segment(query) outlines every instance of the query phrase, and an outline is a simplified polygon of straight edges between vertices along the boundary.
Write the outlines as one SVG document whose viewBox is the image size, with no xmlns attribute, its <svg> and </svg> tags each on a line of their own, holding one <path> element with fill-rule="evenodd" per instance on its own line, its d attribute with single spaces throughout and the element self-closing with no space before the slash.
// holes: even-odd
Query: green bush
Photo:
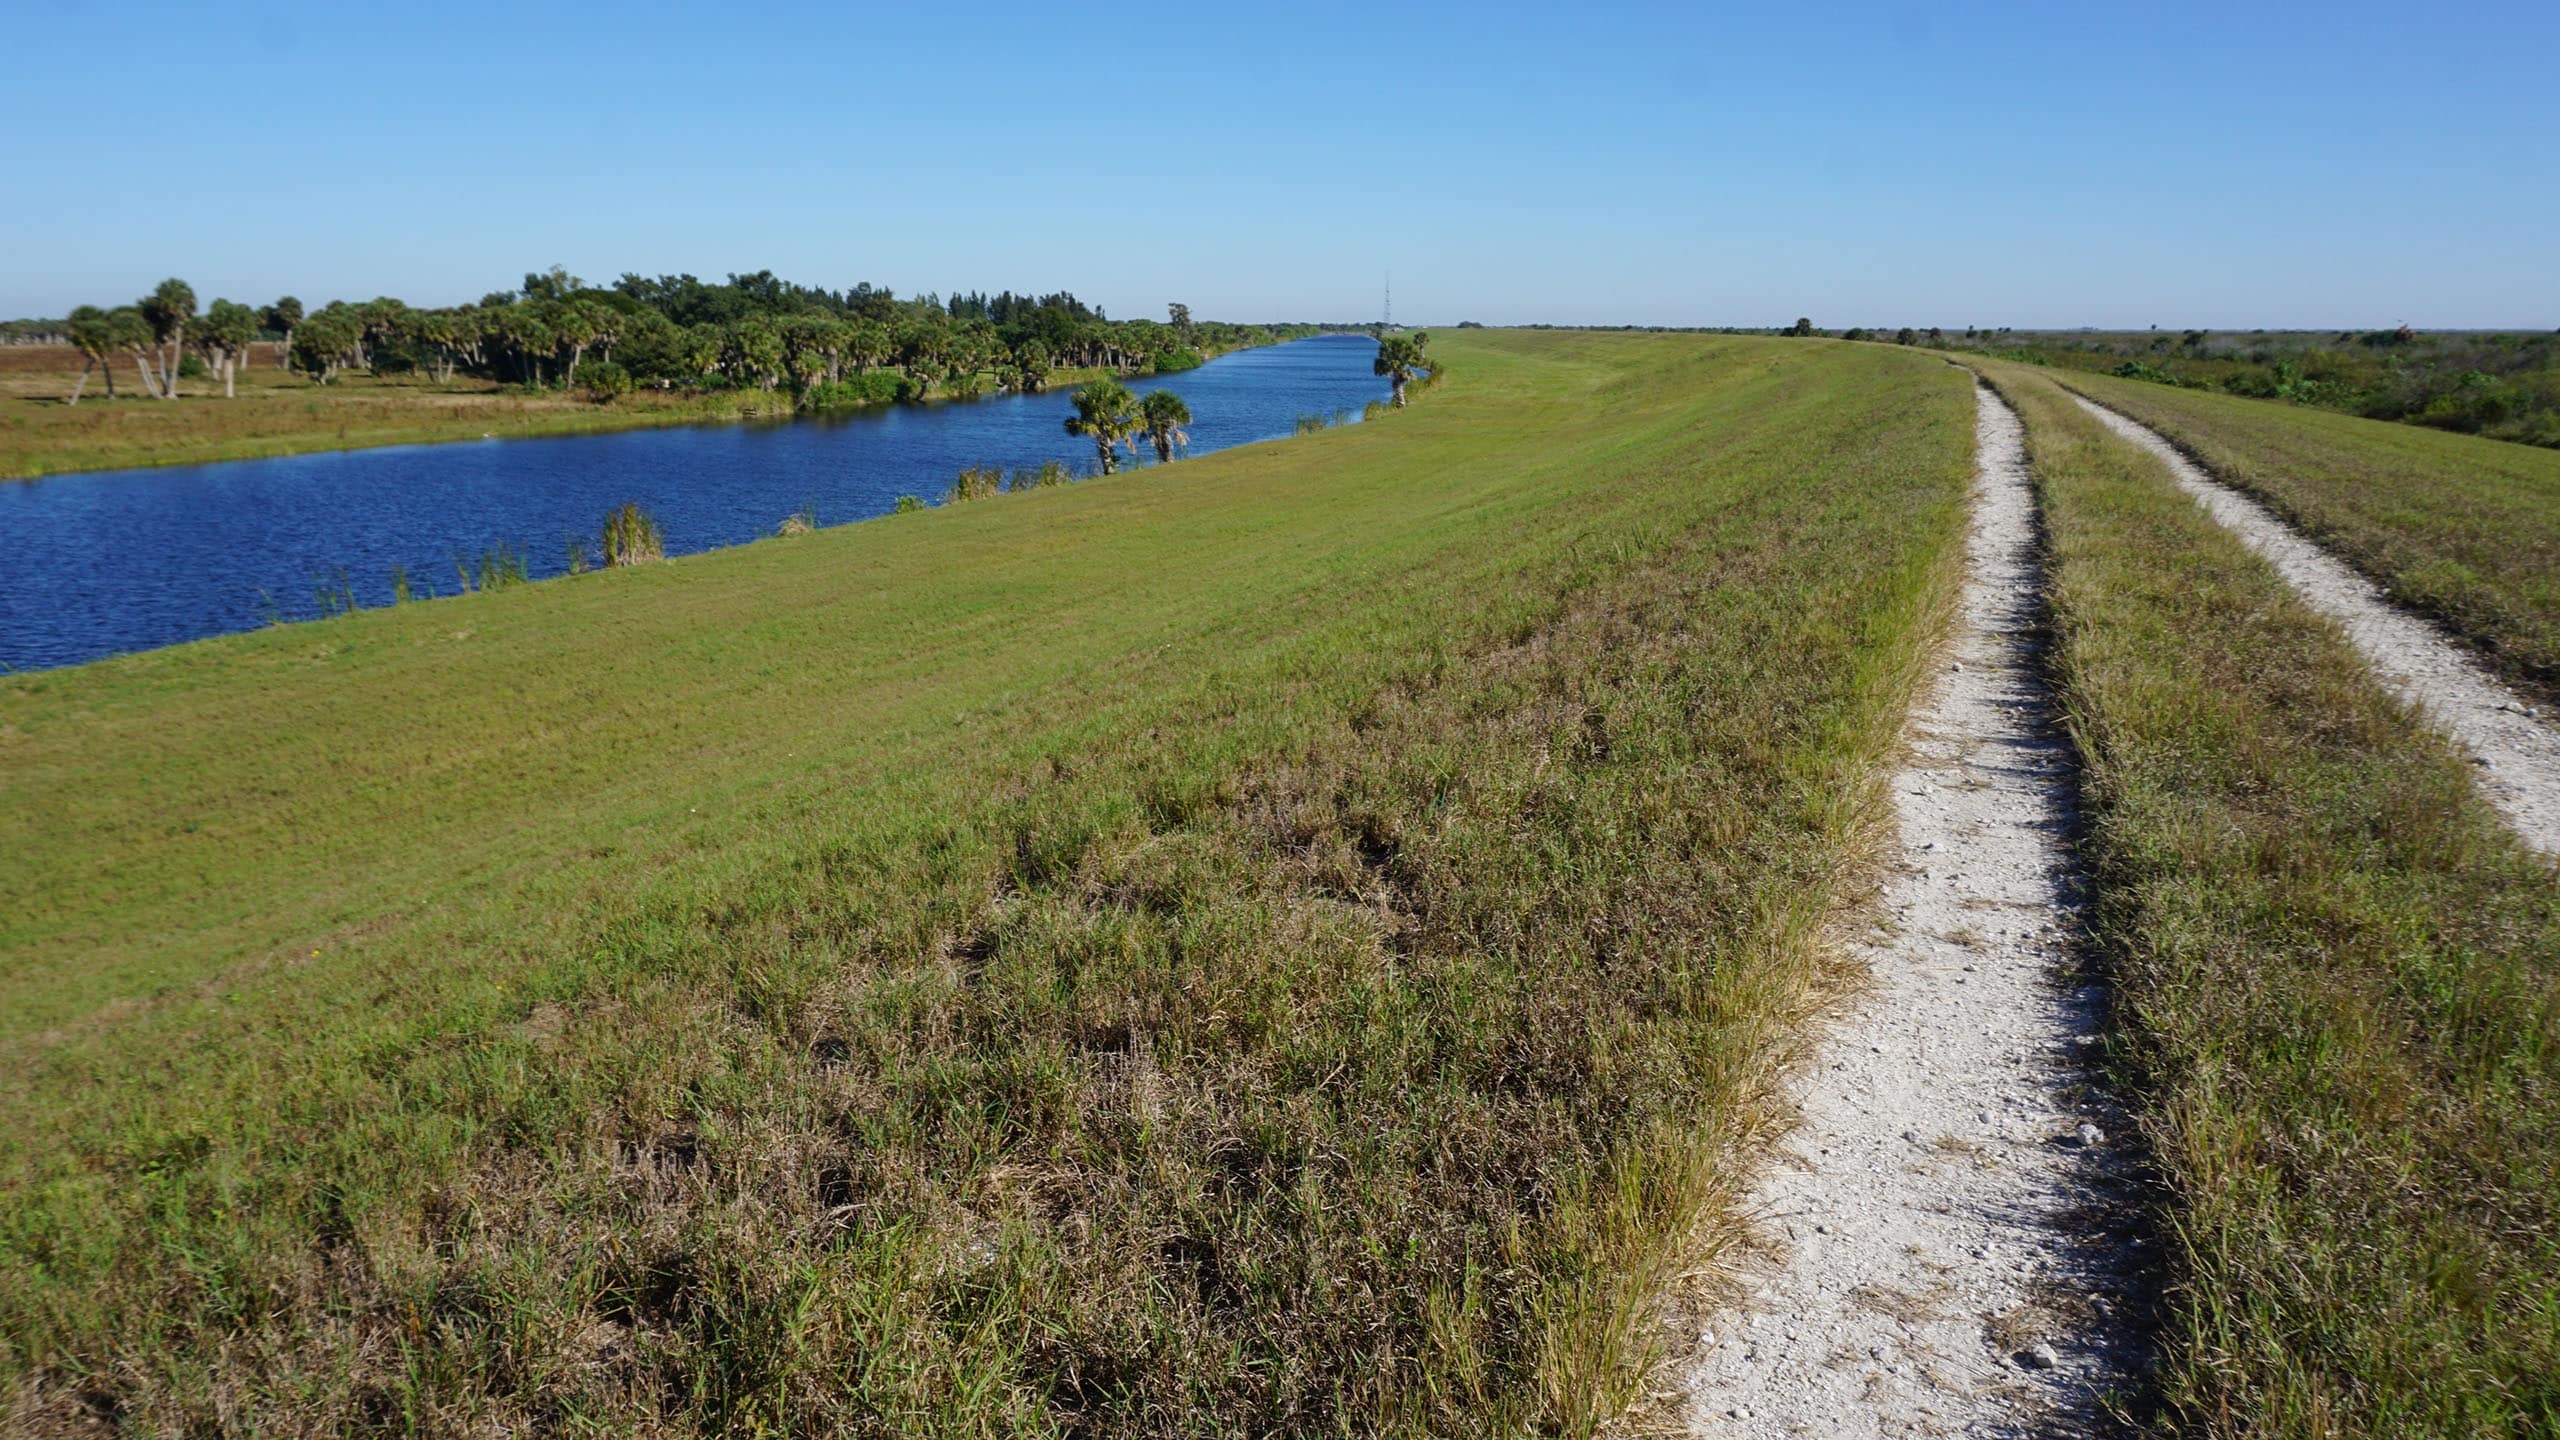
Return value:
<svg viewBox="0 0 2560 1440">
<path fill-rule="evenodd" d="M 578 365 L 575 374 L 575 384 L 592 402 L 605 403 L 633 391 L 634 381 L 630 371 L 618 363 L 600 360 L 587 360 Z"/>
<path fill-rule="evenodd" d="M 919 496 L 909 494 L 898 496 L 892 512 L 900 515 L 919 512 L 929 508 Z"/>
<path fill-rule="evenodd" d="M 1152 358 L 1152 372 L 1159 375 L 1178 373 L 1198 368 L 1205 361 L 1196 349 L 1176 348 L 1155 354 Z"/>
<path fill-rule="evenodd" d="M 812 410 L 846 409 L 887 404 L 907 398 L 908 385 L 904 378 L 887 371 L 869 371 L 856 374 L 840 381 L 820 383 L 809 388 L 800 401 L 801 408 Z"/>
<path fill-rule="evenodd" d="M 2187 383 L 2172 367 L 2138 359 L 2129 359 L 2118 365 L 2106 373 L 2122 378 L 2135 379 L 2173 386 L 2182 386 Z"/>
</svg>

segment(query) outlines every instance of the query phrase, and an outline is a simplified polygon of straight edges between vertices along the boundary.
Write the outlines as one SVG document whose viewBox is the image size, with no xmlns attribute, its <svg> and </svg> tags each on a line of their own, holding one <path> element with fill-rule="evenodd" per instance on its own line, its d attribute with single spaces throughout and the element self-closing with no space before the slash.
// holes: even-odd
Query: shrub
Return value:
<svg viewBox="0 0 2560 1440">
<path fill-rule="evenodd" d="M 1321 413 L 1308 412 L 1300 414 L 1295 421 L 1294 434 L 1302 436 L 1329 428 L 1333 423 L 1333 418 Z"/>
<path fill-rule="evenodd" d="M 178 371 L 179 378 L 200 379 L 208 373 L 207 368 L 200 356 L 189 354 L 182 357 Z"/>
<path fill-rule="evenodd" d="M 918 496 L 909 494 L 898 496 L 892 514 L 906 514 L 920 512 L 928 508 L 925 502 Z"/>
<path fill-rule="evenodd" d="M 1393 407 L 1390 402 L 1383 400 L 1372 400 L 1363 407 L 1361 419 L 1365 422 L 1375 421 L 1392 413 Z"/>
<path fill-rule="evenodd" d="M 600 360 L 589 360 L 577 365 L 574 382 L 589 400 L 596 403 L 607 403 L 620 396 L 630 393 L 634 387 L 633 377 L 627 369 L 618 363 Z"/>
<path fill-rule="evenodd" d="M 605 517 L 600 540 L 606 568 L 617 568 L 664 559 L 662 535 L 654 519 L 634 502 L 626 502 Z"/>
<path fill-rule="evenodd" d="M 1152 358 L 1152 372 L 1159 375 L 1178 373 L 1198 368 L 1204 363 L 1203 356 L 1195 349 L 1179 347 L 1155 354 Z"/>
<path fill-rule="evenodd" d="M 812 533 L 816 527 L 814 512 L 805 510 L 788 516 L 776 529 L 776 537 L 788 537 Z"/>
<path fill-rule="evenodd" d="M 889 404 L 904 398 L 905 383 L 902 377 L 887 371 L 860 372 L 841 381 L 820 383 L 811 387 L 801 400 L 802 407 L 815 410 L 846 409 Z"/>
<path fill-rule="evenodd" d="M 2107 373 L 2118 377 L 2143 380 L 2173 386 L 2182 386 L 2187 383 L 2175 370 L 2165 365 L 2138 359 L 2129 359 L 2118 365 Z"/>
</svg>

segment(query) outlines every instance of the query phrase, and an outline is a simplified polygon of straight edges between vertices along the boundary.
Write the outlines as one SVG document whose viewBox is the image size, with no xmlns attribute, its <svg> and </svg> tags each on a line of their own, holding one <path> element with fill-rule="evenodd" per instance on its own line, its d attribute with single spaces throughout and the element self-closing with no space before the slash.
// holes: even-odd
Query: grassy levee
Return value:
<svg viewBox="0 0 2560 1440">
<path fill-rule="evenodd" d="M 2497 824 L 2452 749 L 2377 684 L 2344 638 L 2179 491 L 2157 460 L 2111 436 L 2036 371 L 1985 366 L 2023 414 L 2051 533 L 2057 671 L 2071 728 L 2085 758 L 2097 931 L 2117 989 L 2116 1056 L 2149 1110 L 2148 1129 L 2173 1198 L 2162 1229 L 2174 1255 L 2159 1375 L 2164 1434 L 2255 1437 L 2548 1436 L 2560 1433 L 2560 878 Z"/>
<path fill-rule="evenodd" d="M 2560 701 L 2560 451 L 2252 399 L 2218 395 L 2099 375 L 2067 373 L 2055 379 L 2160 431 L 2226 482 L 2249 492 L 2410 607 L 2433 617 L 2482 652 L 2502 672 Z"/>
<path fill-rule="evenodd" d="M 891 1434 L 1581 1433 L 1623 1400 L 1645 1361 L 1645 1303 L 1693 1241 L 1712 1246 L 1808 1006 L 1840 975 L 1819 935 L 1882 817 L 1881 770 L 1957 573 L 1972 426 L 1963 377 L 1929 360 L 1834 344 L 1561 334 L 1443 337 L 1455 376 L 1392 419 L 1163 468 L 663 563 L 198 644 L 0 684 L 0 1415 L 40 1432 L 111 1414 L 133 1432 L 596 1431 Z"/>
</svg>

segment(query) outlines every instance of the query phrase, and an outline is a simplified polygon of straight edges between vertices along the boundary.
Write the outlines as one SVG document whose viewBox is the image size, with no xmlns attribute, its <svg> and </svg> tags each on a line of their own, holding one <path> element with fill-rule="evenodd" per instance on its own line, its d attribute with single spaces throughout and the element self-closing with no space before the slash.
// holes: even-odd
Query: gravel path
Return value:
<svg viewBox="0 0 2560 1440">
<path fill-rule="evenodd" d="M 1938 692 L 1915 722 L 1912 755 L 1896 779 L 1903 860 L 1885 893 L 1893 931 L 1867 947 L 1873 981 L 1797 1085 L 1801 1121 L 1754 1198 L 1768 1248 L 1752 1262 L 1743 1307 L 1709 1320 L 1682 1388 L 1693 1434 L 1829 1437 L 2070 1433 L 2097 1412 L 2096 1395 L 2129 1363 L 2117 1315 L 2139 1241 L 2122 1240 L 2111 1209 L 2130 1161 L 2115 1147 L 2120 1115 L 2082 1085 L 2080 1058 L 2097 1033 L 2100 993 L 2064 978 L 2076 916 L 2070 838 L 2074 769 L 2035 665 L 2039 594 L 2034 512 L 2018 419 L 1977 382 L 1979 465 L 1963 624 Z"/>
<path fill-rule="evenodd" d="M 2407 702 L 2421 708 L 2473 758 L 2484 795 L 2529 844 L 2544 853 L 2560 853 L 2560 736 L 2525 698 L 2496 679 L 2459 644 L 2422 619 L 2395 607 L 2375 585 L 2303 537 L 2254 500 L 2215 480 L 2162 436 L 2124 416 L 2076 395 L 2079 403 L 2117 434 L 2158 456 L 2211 515 L 2267 560 L 2311 607 L 2336 622 L 2385 681 Z"/>
</svg>

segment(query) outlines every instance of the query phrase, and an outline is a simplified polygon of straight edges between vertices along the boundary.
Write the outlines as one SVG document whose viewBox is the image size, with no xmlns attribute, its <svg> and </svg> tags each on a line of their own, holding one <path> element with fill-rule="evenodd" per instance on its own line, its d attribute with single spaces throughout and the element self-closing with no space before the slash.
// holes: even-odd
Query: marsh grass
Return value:
<svg viewBox="0 0 2560 1440">
<path fill-rule="evenodd" d="M 1063 462 L 1051 458 L 1035 466 L 1016 467 L 1006 479 L 1004 487 L 1009 493 L 1052 488 L 1070 483 L 1077 478 L 1072 470 Z"/>
<path fill-rule="evenodd" d="M 529 582 L 529 572 L 526 555 L 523 551 L 504 542 L 483 549 L 476 559 L 455 555 L 452 559 L 461 593 L 468 595 L 477 591 L 496 591 Z"/>
<path fill-rule="evenodd" d="M 1590 1435 L 1634 1393 L 1685 1239 L 1721 1236 L 1833 955 L 1821 942 L 1889 811 L 1880 781 L 1958 569 L 1972 414 L 1960 376 L 1906 356 L 1741 339 L 1486 335 L 1439 404 L 1311 446 L 1247 447 L 1158 472 L 691 558 L 624 578 L 352 617 L 325 650 L 270 632 L 9 683 L 0 718 L 24 762 L 0 775 L 0 1033 L 26 1042 L 0 1055 L 0 1389 L 22 1429 L 111 1412 L 134 1431 L 606 1433 Z M 422 687 L 479 697 L 384 729 L 378 697 Z"/>
<path fill-rule="evenodd" d="M 350 576 L 343 566 L 314 577 L 313 590 L 316 614 L 320 618 L 351 614 L 361 607 L 352 587 Z"/>
<path fill-rule="evenodd" d="M 2146 1097 L 2152 1149 L 2171 1189 L 2159 1232 L 2171 1247 L 2158 1384 L 2162 1434 L 2314 1440 L 2411 1436 L 2548 1437 L 2560 1429 L 2560 877 L 2495 822 L 2453 749 L 2380 687 L 2346 639 L 2295 599 L 2278 576 L 2187 499 L 2156 460 L 2107 433 L 2038 372 L 1985 366 L 2023 415 L 2052 536 L 2056 661 L 2066 710 L 2086 764 L 2097 928 L 2113 978 L 2127 1088 Z"/>
<path fill-rule="evenodd" d="M 607 514 L 600 530 L 599 549 L 605 568 L 621 568 L 659 561 L 665 557 L 661 532 L 653 517 L 635 502 L 625 502 Z"/>
<path fill-rule="evenodd" d="M 1005 476 L 1001 467 L 990 466 L 980 467 L 972 466 L 960 472 L 946 493 L 946 503 L 956 503 L 992 498 L 1003 492 Z"/>
</svg>

